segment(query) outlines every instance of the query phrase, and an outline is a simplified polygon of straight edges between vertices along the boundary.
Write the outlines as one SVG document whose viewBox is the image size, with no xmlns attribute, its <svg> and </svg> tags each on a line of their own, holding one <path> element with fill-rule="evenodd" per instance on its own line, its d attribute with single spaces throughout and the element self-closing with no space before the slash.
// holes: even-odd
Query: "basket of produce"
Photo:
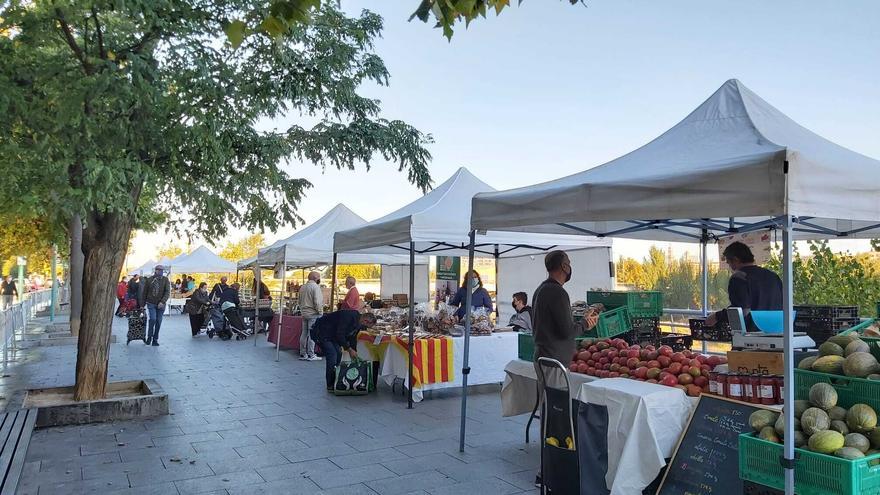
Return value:
<svg viewBox="0 0 880 495">
<path fill-rule="evenodd" d="M 847 409 L 838 405 L 834 388 L 824 383 L 818 383 L 808 391 L 809 400 L 796 400 L 794 406 L 795 423 L 794 442 L 797 452 L 795 479 L 798 495 L 821 495 L 880 494 L 880 435 L 880 430 L 876 429 L 876 413 L 867 405 L 857 404 Z M 739 474 L 742 479 L 778 489 L 784 489 L 783 469 L 779 462 L 783 452 L 784 417 L 775 411 L 762 409 L 750 414 L 749 421 L 754 433 L 744 433 L 739 436 Z"/>
<path fill-rule="evenodd" d="M 869 352 L 870 346 L 855 334 L 840 334 L 819 346 L 819 355 L 805 358 L 800 361 L 795 372 L 795 396 L 799 399 L 806 399 L 814 385 L 822 383 L 832 386 L 836 390 L 835 402 L 839 401 L 843 407 L 850 407 L 855 404 L 864 403 L 876 410 L 880 410 L 880 364 L 875 356 Z"/>
<path fill-rule="evenodd" d="M 663 309 L 662 293 L 658 291 L 587 291 L 587 303 L 592 304 L 601 303 L 607 308 L 611 309 L 621 307 L 627 307 L 629 316 L 636 317 L 658 317 L 662 315 Z"/>
<path fill-rule="evenodd" d="M 871 353 L 880 360 L 880 320 L 876 319 L 868 319 L 860 324 L 841 333 L 847 335 L 856 335 L 862 340 L 868 344 Z"/>
<path fill-rule="evenodd" d="M 585 333 L 585 336 L 596 338 L 610 338 L 628 332 L 631 328 L 627 309 L 624 305 L 615 309 L 608 310 L 601 312 L 598 316 L 598 321 L 595 327 Z"/>
</svg>

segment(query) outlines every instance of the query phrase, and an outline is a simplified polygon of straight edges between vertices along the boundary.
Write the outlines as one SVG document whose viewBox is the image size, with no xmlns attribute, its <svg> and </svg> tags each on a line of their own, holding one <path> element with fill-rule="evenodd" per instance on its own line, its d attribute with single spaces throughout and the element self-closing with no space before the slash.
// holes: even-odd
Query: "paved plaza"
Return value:
<svg viewBox="0 0 880 495">
<path fill-rule="evenodd" d="M 275 349 L 261 336 L 256 348 L 252 340 L 223 342 L 203 336 L 192 339 L 186 316 L 165 317 L 159 347 L 146 346 L 140 341 L 125 345 L 126 321 L 115 318 L 114 332 L 119 342 L 111 346 L 110 381 L 154 378 L 170 396 L 172 415 L 153 419 L 36 430 L 30 446 L 18 493 L 22 495 L 71 494 L 249 494 L 495 494 L 538 493 L 532 484 L 538 463 L 538 448 L 524 443 L 525 416 L 503 419 L 498 391 L 470 396 L 468 416 L 469 432 L 465 454 L 458 451 L 460 400 L 456 393 L 428 399 L 408 411 L 403 397 L 393 397 L 387 388 L 365 397 L 336 397 L 325 393 L 323 379 L 324 362 L 302 362 L 292 352 L 282 352 L 280 362 L 274 360 Z M 26 349 L 1 379 L 5 398 L 18 389 L 73 384 L 76 348 L 69 345 Z"/>
</svg>

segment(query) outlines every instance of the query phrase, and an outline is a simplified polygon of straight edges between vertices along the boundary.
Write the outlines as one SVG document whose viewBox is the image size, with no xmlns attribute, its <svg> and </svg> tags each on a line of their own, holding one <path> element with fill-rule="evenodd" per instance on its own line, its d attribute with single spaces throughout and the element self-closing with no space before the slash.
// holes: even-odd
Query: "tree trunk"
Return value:
<svg viewBox="0 0 880 495">
<path fill-rule="evenodd" d="M 104 399 L 108 372 L 109 348 L 116 299 L 115 289 L 122 267 L 133 222 L 133 216 L 117 213 L 91 214 L 83 231 L 82 248 L 84 259 L 81 322 L 81 330 L 78 341 L 74 401 Z"/>
<path fill-rule="evenodd" d="M 69 279 L 70 299 L 70 328 L 71 334 L 75 336 L 79 335 L 82 308 L 84 257 L 82 249 L 82 225 L 80 215 L 76 215 L 69 221 L 70 253 Z"/>
</svg>

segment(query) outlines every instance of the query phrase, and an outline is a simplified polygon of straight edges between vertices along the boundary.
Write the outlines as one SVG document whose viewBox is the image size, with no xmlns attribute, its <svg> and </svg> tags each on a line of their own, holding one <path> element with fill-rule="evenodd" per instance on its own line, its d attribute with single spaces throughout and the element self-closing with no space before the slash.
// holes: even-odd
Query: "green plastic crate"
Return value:
<svg viewBox="0 0 880 495">
<path fill-rule="evenodd" d="M 663 302 L 662 293 L 658 291 L 587 291 L 586 300 L 588 304 L 602 303 L 608 309 L 613 309 L 624 306 L 628 309 L 629 316 L 637 318 L 650 317 L 658 317 L 662 315 L 663 309 Z"/>
<path fill-rule="evenodd" d="M 796 448 L 799 457 L 796 461 L 795 474 L 795 493 L 801 495 L 880 495 L 880 465 L 869 467 L 869 462 L 880 458 L 878 454 L 855 460 L 849 460 Z M 756 438 L 753 433 L 742 433 L 738 439 L 739 475 L 741 479 L 784 491 L 784 482 L 783 469 L 779 461 L 783 453 L 783 445 Z"/>
<path fill-rule="evenodd" d="M 809 390 L 814 384 L 822 382 L 831 384 L 838 393 L 838 405 L 847 409 L 858 403 L 867 404 L 876 411 L 880 411 L 880 381 L 829 374 L 799 369 L 795 369 L 795 399 L 809 400 Z"/>
<path fill-rule="evenodd" d="M 623 306 L 615 309 L 605 311 L 600 314 L 596 326 L 584 334 L 588 337 L 604 339 L 613 337 L 630 331 L 631 327 L 627 308 Z"/>
<path fill-rule="evenodd" d="M 535 347 L 533 334 L 521 332 L 518 335 L 518 358 L 521 360 L 532 362 L 534 361 L 534 351 Z M 574 339 L 577 347 L 579 347 L 581 342 L 587 338 L 585 337 L 579 337 Z M 567 366 L 568 362 L 562 363 Z"/>
</svg>

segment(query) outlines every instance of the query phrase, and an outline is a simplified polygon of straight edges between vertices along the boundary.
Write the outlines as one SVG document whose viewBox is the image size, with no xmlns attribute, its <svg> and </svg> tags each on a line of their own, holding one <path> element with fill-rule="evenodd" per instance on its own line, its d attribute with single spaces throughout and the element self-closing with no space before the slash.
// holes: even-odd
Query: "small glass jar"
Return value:
<svg viewBox="0 0 880 495">
<path fill-rule="evenodd" d="M 718 395 L 724 397 L 729 397 L 728 386 L 727 381 L 728 373 L 722 372 L 718 372 L 717 376 L 717 380 L 716 389 Z"/>
<path fill-rule="evenodd" d="M 741 374 L 740 378 L 742 382 L 742 393 L 743 395 L 742 400 L 745 402 L 752 402 L 753 392 L 751 382 L 751 376 L 747 374 Z"/>
<path fill-rule="evenodd" d="M 785 391 L 784 376 L 782 375 L 775 375 L 775 384 L 776 404 L 784 404 L 784 389 Z"/>
<path fill-rule="evenodd" d="M 718 372 L 710 371 L 709 376 L 709 393 L 717 395 L 722 395 L 718 390 Z"/>
<path fill-rule="evenodd" d="M 749 376 L 749 387 L 751 394 L 749 398 L 749 402 L 755 404 L 762 404 L 761 387 L 761 383 L 762 375 L 757 374 L 753 374 Z"/>
<path fill-rule="evenodd" d="M 728 397 L 735 400 L 743 400 L 745 396 L 743 386 L 743 377 L 736 373 L 729 373 L 727 379 Z"/>
<path fill-rule="evenodd" d="M 778 403 L 778 392 L 775 375 L 762 375 L 760 378 L 760 403 L 764 405 L 773 405 Z"/>
</svg>

